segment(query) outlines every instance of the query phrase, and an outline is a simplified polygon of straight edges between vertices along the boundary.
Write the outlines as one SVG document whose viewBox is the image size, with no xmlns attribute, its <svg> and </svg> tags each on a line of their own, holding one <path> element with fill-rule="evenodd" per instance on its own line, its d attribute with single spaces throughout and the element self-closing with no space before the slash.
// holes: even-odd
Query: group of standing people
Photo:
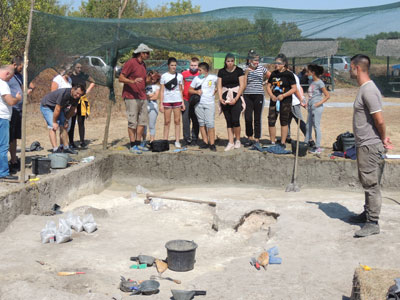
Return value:
<svg viewBox="0 0 400 300">
<path fill-rule="evenodd" d="M 210 66 L 196 57 L 191 58 L 189 69 L 181 73 L 176 72 L 177 60 L 171 56 L 168 60 L 168 71 L 161 75 L 153 71 L 147 72 L 145 62 L 149 57 L 152 49 L 142 43 L 134 52 L 133 57 L 125 63 L 118 81 L 124 83 L 123 96 L 126 106 L 131 151 L 137 153 L 149 150 L 145 143 L 148 126 L 150 133 L 150 142 L 154 141 L 156 120 L 159 112 L 164 113 L 164 126 L 163 139 L 168 141 L 170 125 L 173 120 L 175 135 L 175 147 L 180 148 L 187 145 L 198 145 L 202 149 L 216 151 L 215 142 L 215 94 L 218 99 L 218 109 L 226 119 L 228 142 L 225 151 L 241 148 L 240 133 L 240 115 L 244 114 L 247 140 L 243 146 L 260 149 L 260 140 L 262 132 L 262 114 L 264 106 L 265 84 L 267 93 L 270 97 L 268 121 L 271 144 L 277 143 L 275 125 L 279 116 L 281 128 L 280 146 L 285 147 L 292 118 L 299 124 L 312 153 L 321 153 L 321 118 L 324 104 L 329 98 L 329 94 L 320 77 L 324 69 L 316 65 L 309 65 L 307 70 L 310 86 L 308 90 L 308 105 L 304 96 L 299 79 L 288 67 L 288 60 L 282 53 L 277 56 L 274 63 L 275 68 L 272 72 L 260 64 L 260 56 L 253 50 L 249 51 L 245 70 L 235 64 L 235 57 L 232 53 L 226 55 L 223 68 L 219 70 L 217 75 L 210 74 Z M 303 122 L 300 106 L 308 108 L 308 121 Z M 183 146 L 180 141 L 182 123 L 183 127 Z M 312 137 L 313 128 L 315 132 L 315 143 Z M 198 142 L 200 132 L 202 142 Z"/>
</svg>

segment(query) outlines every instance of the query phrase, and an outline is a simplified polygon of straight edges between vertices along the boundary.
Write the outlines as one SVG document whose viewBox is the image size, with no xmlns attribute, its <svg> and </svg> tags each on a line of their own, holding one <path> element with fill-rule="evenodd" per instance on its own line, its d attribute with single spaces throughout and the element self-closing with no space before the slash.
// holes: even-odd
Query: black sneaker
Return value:
<svg viewBox="0 0 400 300">
<path fill-rule="evenodd" d="M 88 148 L 86 143 L 82 142 L 84 143 L 80 143 L 80 148 L 83 149 L 87 149 Z"/>
<path fill-rule="evenodd" d="M 63 149 L 59 147 L 58 146 L 57 150 L 53 150 L 52 153 L 63 153 Z"/>
<path fill-rule="evenodd" d="M 77 148 L 74 143 L 72 143 L 69 145 L 69 149 L 76 150 Z"/>
<path fill-rule="evenodd" d="M 214 152 L 218 151 L 217 150 L 215 144 L 213 144 L 209 146 L 209 149 Z"/>
<path fill-rule="evenodd" d="M 308 142 L 309 149 L 310 148 L 315 148 L 316 145 L 314 141 L 312 140 Z"/>
<path fill-rule="evenodd" d="M 182 147 L 185 147 L 190 145 L 191 143 L 191 141 L 185 140 L 183 140 L 181 144 Z"/>
<path fill-rule="evenodd" d="M 376 222 L 366 222 L 362 228 L 360 230 L 356 231 L 354 237 L 366 237 L 371 235 L 378 234 L 380 233 L 380 229 L 378 223 Z"/>
<path fill-rule="evenodd" d="M 0 177 L 0 181 L 3 180 L 18 180 L 18 176 L 6 175 L 8 176 Z"/>
<path fill-rule="evenodd" d="M 64 149 L 63 152 L 64 153 L 74 154 L 78 154 L 78 152 L 77 151 L 70 148 L 66 148 L 68 149 Z"/>
<path fill-rule="evenodd" d="M 292 139 L 289 137 L 286 138 L 286 143 L 289 144 L 291 144 Z"/>
<path fill-rule="evenodd" d="M 245 148 L 251 147 L 254 143 L 253 141 L 249 139 L 250 140 L 248 140 L 243 144 Z"/>
<path fill-rule="evenodd" d="M 199 149 L 208 149 L 209 148 L 209 144 L 203 143 L 199 146 Z"/>
<path fill-rule="evenodd" d="M 359 224 L 360 223 L 365 223 L 367 222 L 367 218 L 365 210 L 364 212 L 361 212 L 363 213 L 357 215 L 353 215 L 348 218 L 348 221 L 351 223 Z"/>
<path fill-rule="evenodd" d="M 191 140 L 190 144 L 188 145 L 191 146 L 197 146 L 198 144 L 198 140 L 197 139 L 195 140 Z"/>
</svg>

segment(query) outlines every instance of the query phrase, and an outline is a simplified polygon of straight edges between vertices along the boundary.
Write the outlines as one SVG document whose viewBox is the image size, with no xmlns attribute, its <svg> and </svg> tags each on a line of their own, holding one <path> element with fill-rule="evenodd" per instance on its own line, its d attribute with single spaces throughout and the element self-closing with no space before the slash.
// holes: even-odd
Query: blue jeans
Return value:
<svg viewBox="0 0 400 300">
<path fill-rule="evenodd" d="M 7 156 L 9 148 L 9 125 L 10 121 L 7 119 L 1 119 L 0 117 L 0 177 L 4 177 L 9 175 L 8 156 Z"/>
</svg>

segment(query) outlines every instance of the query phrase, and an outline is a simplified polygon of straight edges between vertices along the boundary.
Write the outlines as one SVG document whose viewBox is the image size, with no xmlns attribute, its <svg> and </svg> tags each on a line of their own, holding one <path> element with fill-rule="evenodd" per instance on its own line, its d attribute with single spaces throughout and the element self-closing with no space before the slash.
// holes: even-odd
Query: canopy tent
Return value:
<svg viewBox="0 0 400 300">
<path fill-rule="evenodd" d="M 262 7 L 235 7 L 195 14 L 162 18 L 140 19 L 93 19 L 56 16 L 35 11 L 33 17 L 32 40 L 29 61 L 29 79 L 33 78 L 46 68 L 59 66 L 76 61 L 76 57 L 92 55 L 102 56 L 110 67 L 106 72 L 93 68 L 91 75 L 97 83 L 113 88 L 113 70 L 119 56 L 141 43 L 145 43 L 154 48 L 193 54 L 212 56 L 216 52 L 235 52 L 245 57 L 250 48 L 255 49 L 262 55 L 276 55 L 281 45 L 285 40 L 347 37 L 352 38 L 364 37 L 369 34 L 392 31 L 400 31 L 400 1 L 392 4 L 354 9 L 334 10 L 296 10 Z"/>
</svg>

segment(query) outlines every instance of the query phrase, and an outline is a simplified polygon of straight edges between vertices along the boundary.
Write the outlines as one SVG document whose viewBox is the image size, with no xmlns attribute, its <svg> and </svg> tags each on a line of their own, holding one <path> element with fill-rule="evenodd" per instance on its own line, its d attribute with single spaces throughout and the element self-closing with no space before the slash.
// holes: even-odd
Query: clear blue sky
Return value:
<svg viewBox="0 0 400 300">
<path fill-rule="evenodd" d="M 207 11 L 222 8 L 229 6 L 260 6 L 281 8 L 304 9 L 341 9 L 359 7 L 382 5 L 397 2 L 393 0 L 316 0 L 287 0 L 283 1 L 269 0 L 236 0 L 220 1 L 210 0 L 192 0 L 193 5 L 200 5 L 202 11 Z M 83 0 L 59 0 L 60 3 L 65 4 L 69 4 L 73 8 L 78 8 Z M 166 3 L 171 2 L 171 0 L 147 0 L 148 5 L 152 7 Z"/>
</svg>

